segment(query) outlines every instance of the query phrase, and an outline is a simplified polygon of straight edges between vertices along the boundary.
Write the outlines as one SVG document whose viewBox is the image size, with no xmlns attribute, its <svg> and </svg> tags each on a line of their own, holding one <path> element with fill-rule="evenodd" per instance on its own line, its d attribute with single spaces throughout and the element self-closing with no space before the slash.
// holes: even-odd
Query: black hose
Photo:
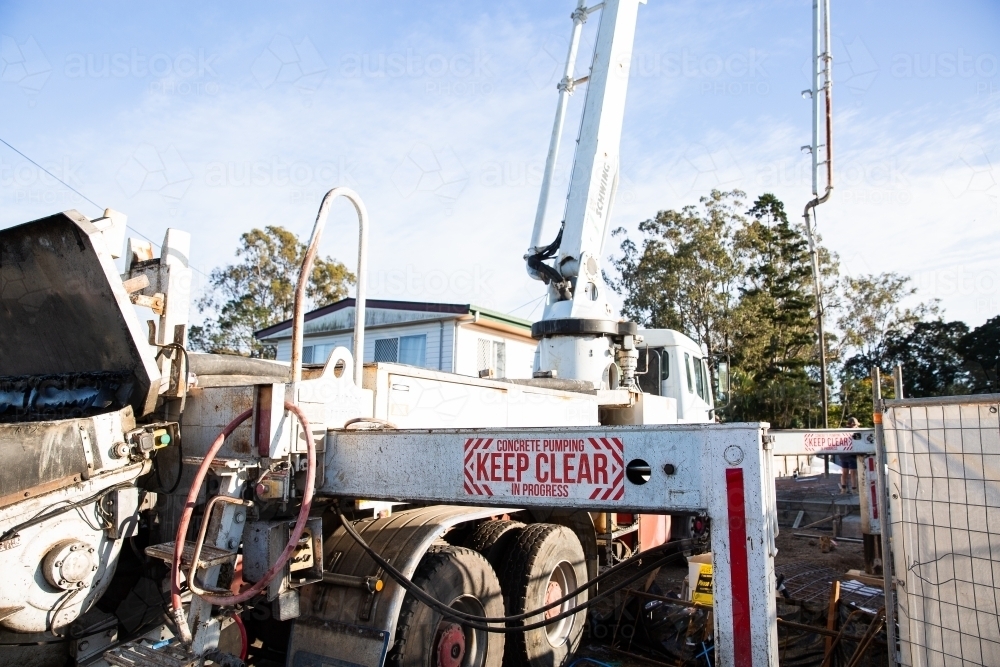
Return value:
<svg viewBox="0 0 1000 667">
<path fill-rule="evenodd" d="M 551 282 L 558 283 L 562 282 L 563 278 L 559 272 L 552 266 L 545 264 L 541 255 L 537 254 L 531 256 L 527 259 L 527 263 L 530 268 L 543 276 L 543 283 L 548 284 Z"/>
<path fill-rule="evenodd" d="M 500 617 L 482 617 L 458 611 L 435 599 L 397 570 L 372 549 L 356 531 L 337 505 L 337 514 L 345 530 L 366 553 L 403 588 L 421 602 L 444 616 L 473 629 L 502 634 L 528 631 L 544 627 L 562 619 L 573 615 L 599 602 L 660 567 L 673 557 L 673 553 L 664 555 L 625 580 L 616 584 L 587 601 L 544 621 L 513 627 L 495 627 L 486 623 L 514 623 L 539 614 L 574 598 L 580 593 L 594 586 L 606 577 L 637 560 L 648 556 L 649 552 L 633 557 L 617 565 L 563 597 L 542 607 L 516 615 Z M 674 549 L 686 547 L 691 540 L 682 540 L 659 547 L 656 551 L 663 552 L 670 546 Z"/>
<path fill-rule="evenodd" d="M 182 441 L 179 436 L 175 447 L 177 451 L 178 461 L 176 466 L 176 470 L 172 485 L 169 490 L 165 489 L 160 472 L 159 453 L 155 453 L 153 457 L 153 464 L 155 473 L 159 487 L 154 491 L 157 493 L 162 493 L 167 495 L 171 495 L 176 492 L 183 477 L 184 460 Z"/>
<path fill-rule="evenodd" d="M 186 406 L 187 391 L 190 380 L 191 364 L 189 353 L 184 346 L 178 343 L 171 343 L 160 346 L 161 350 L 156 356 L 163 354 L 163 350 L 177 350 L 182 354 L 184 365 L 183 376 L 179 380 L 181 391 L 178 417 L 183 414 Z M 178 488 L 183 475 L 183 451 L 181 441 L 178 437 L 177 448 L 178 460 L 174 482 L 169 490 L 164 490 L 159 463 L 154 455 L 155 472 L 160 487 L 158 491 L 171 496 Z M 164 402 L 164 418 L 166 419 L 167 406 Z"/>
<path fill-rule="evenodd" d="M 0 542 L 3 542 L 17 535 L 21 530 L 43 522 L 53 517 L 71 510 L 84 507 L 96 501 L 102 501 L 105 496 L 117 490 L 133 487 L 133 482 L 126 482 L 114 485 L 86 498 L 37 515 L 31 519 L 27 520 L 12 527 L 0 535 Z"/>
<path fill-rule="evenodd" d="M 637 560 L 641 560 L 640 556 L 634 556 L 621 562 L 558 599 L 541 608 L 512 617 L 504 617 L 505 621 L 520 620 L 555 607 L 575 597 L 586 590 L 593 587 L 631 565 Z M 688 539 L 676 541 L 667 545 L 661 545 L 643 552 L 642 557 L 651 557 L 663 551 L 672 551 L 679 546 L 689 546 L 694 540 Z M 354 530 L 352 525 L 344 524 L 345 529 L 353 539 L 360 540 L 359 544 L 372 558 L 381 558 Z M 473 619 L 480 619 L 481 617 L 463 612 L 456 612 Z M 338 516 L 343 524 L 346 520 L 338 508 Z M 667 557 L 672 557 L 673 553 L 669 553 Z M 399 576 L 404 576 L 396 570 Z"/>
<path fill-rule="evenodd" d="M 554 283 L 558 285 L 562 284 L 566 282 L 563 276 L 553 267 L 543 262 L 553 257 L 560 247 L 564 228 L 562 225 L 554 241 L 550 244 L 527 258 L 528 267 L 540 274 L 545 284 Z"/>
</svg>

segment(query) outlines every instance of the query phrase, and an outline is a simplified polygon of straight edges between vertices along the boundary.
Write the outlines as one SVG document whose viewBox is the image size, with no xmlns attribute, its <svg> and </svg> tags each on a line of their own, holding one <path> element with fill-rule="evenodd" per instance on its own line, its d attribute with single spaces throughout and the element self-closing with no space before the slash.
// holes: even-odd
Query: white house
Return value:
<svg viewBox="0 0 1000 667">
<path fill-rule="evenodd" d="M 450 304 L 369 299 L 366 303 L 365 318 L 364 362 L 394 362 L 471 376 L 489 375 L 517 379 L 532 378 L 536 342 L 531 337 L 531 322 L 468 304 Z M 349 298 L 306 313 L 303 350 L 303 363 L 323 363 L 336 346 L 351 348 L 355 314 L 355 299 Z M 290 361 L 292 324 L 290 319 L 254 333 L 258 341 L 276 346 L 278 360 Z"/>
</svg>

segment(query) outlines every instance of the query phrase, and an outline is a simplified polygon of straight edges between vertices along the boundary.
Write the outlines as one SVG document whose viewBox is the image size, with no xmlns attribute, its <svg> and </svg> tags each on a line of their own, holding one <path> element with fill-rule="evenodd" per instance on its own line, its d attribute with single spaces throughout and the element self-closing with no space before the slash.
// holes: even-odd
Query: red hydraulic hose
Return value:
<svg viewBox="0 0 1000 667">
<path fill-rule="evenodd" d="M 298 516 L 290 535 L 288 543 L 278 559 L 259 581 L 240 593 L 227 596 L 199 595 L 204 601 L 217 606 L 230 606 L 247 601 L 263 589 L 284 566 L 293 554 L 309 517 L 315 484 L 316 454 L 308 420 L 300 408 L 289 402 L 285 402 L 284 408 L 297 416 L 305 436 L 307 451 L 307 467 L 305 485 Z M 178 629 L 186 643 L 190 640 L 180 594 L 180 565 L 188 527 L 202 485 L 212 462 L 228 436 L 253 413 L 249 408 L 227 425 L 212 444 L 196 473 L 177 527 L 173 561 L 171 567 L 171 600 L 174 616 L 178 623 Z"/>
<path fill-rule="evenodd" d="M 246 661 L 248 654 L 248 637 L 246 629 L 242 619 L 238 613 L 232 616 L 233 619 L 239 631 L 241 640 L 241 649 L 239 657 L 241 661 Z"/>
</svg>

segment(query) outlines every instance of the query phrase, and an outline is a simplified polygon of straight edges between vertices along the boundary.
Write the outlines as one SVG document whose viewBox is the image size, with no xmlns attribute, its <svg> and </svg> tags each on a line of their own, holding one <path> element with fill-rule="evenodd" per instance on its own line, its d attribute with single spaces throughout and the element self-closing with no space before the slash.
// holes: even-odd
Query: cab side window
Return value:
<svg viewBox="0 0 1000 667">
<path fill-rule="evenodd" d="M 645 373 L 637 372 L 638 383 L 641 390 L 645 393 L 656 395 L 660 395 L 659 361 L 660 349 L 647 347 L 639 350 L 638 369 L 646 369 Z"/>
<path fill-rule="evenodd" d="M 695 357 L 693 360 L 695 379 L 695 383 L 698 396 L 707 402 L 707 380 L 704 368 L 704 364 L 702 359 Z"/>
<path fill-rule="evenodd" d="M 692 378 L 691 363 L 691 358 L 689 354 L 685 352 L 684 357 L 684 363 L 686 374 L 687 388 L 689 393 L 694 393 Z"/>
</svg>

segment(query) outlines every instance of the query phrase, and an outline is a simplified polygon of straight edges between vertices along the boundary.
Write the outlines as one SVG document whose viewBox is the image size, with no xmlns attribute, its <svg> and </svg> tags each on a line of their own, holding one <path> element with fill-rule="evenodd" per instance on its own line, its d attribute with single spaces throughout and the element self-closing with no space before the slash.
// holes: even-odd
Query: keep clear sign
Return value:
<svg viewBox="0 0 1000 667">
<path fill-rule="evenodd" d="M 478 496 L 525 496 L 618 501 L 624 496 L 623 442 L 617 438 L 593 438 L 568 439 L 512 439 L 470 438 L 464 442 L 464 488 L 467 494 Z"/>
</svg>

